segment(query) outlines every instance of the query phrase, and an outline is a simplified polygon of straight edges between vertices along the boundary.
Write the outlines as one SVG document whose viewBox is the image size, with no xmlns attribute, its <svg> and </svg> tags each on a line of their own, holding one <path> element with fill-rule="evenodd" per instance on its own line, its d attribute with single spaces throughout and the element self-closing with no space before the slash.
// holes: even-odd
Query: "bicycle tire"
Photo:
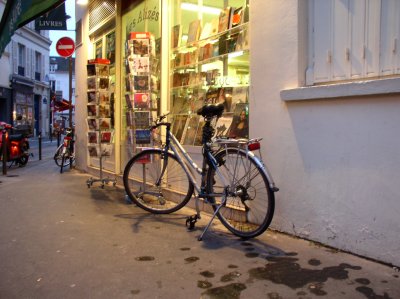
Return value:
<svg viewBox="0 0 400 299">
<path fill-rule="evenodd" d="M 56 151 L 56 152 L 53 158 L 57 166 L 61 167 L 63 153 L 63 145 L 60 145 Z M 63 167 L 68 166 L 70 163 L 70 159 L 66 159 L 65 161 L 64 159 L 64 163 Z"/>
<path fill-rule="evenodd" d="M 63 154 L 62 155 L 60 170 L 60 173 L 63 173 L 63 168 L 65 164 L 66 167 L 65 163 L 67 156 L 65 153 Z"/>
<path fill-rule="evenodd" d="M 227 199 L 217 214 L 217 216 L 225 227 L 235 235 L 244 239 L 256 237 L 264 232 L 269 226 L 273 217 L 275 205 L 275 198 L 264 170 L 257 164 L 255 156 L 251 153 L 247 153 L 243 150 L 239 150 L 235 147 L 221 150 L 214 155 L 219 164 L 218 168 L 224 178 L 228 179 L 230 187 L 229 193 Z M 224 189 L 222 182 L 218 175 L 215 175 L 215 170 L 210 166 L 207 175 L 207 189 L 208 193 L 223 193 Z M 211 199 L 216 203 L 212 206 L 215 212 L 223 198 L 222 196 Z"/>
<path fill-rule="evenodd" d="M 188 176 L 174 154 L 170 152 L 166 156 L 164 151 L 157 149 L 150 149 L 142 151 L 130 159 L 124 169 L 123 180 L 125 191 L 128 196 L 136 205 L 145 210 L 154 214 L 168 214 L 177 211 L 187 204 L 193 193 L 194 187 Z M 156 186 L 156 182 L 159 178 L 161 173 L 162 167 L 167 156 L 167 165 L 160 186 Z"/>
</svg>

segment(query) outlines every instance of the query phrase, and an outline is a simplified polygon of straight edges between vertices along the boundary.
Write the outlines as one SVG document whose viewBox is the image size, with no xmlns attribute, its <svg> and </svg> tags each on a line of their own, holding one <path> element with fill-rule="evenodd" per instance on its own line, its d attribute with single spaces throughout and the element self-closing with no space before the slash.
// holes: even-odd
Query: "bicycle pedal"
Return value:
<svg viewBox="0 0 400 299">
<path fill-rule="evenodd" d="M 198 218 L 199 218 L 197 214 L 187 217 L 186 222 L 186 227 L 188 227 L 188 230 L 193 230 L 195 227 L 195 223 L 196 223 Z"/>
</svg>

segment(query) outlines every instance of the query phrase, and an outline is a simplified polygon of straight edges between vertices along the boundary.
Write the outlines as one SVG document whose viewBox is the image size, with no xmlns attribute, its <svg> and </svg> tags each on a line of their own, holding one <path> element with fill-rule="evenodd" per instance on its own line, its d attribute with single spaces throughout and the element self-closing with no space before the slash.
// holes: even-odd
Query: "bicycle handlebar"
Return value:
<svg viewBox="0 0 400 299">
<path fill-rule="evenodd" d="M 150 128 L 152 130 L 157 128 L 157 127 L 165 125 L 166 126 L 171 125 L 171 123 L 167 122 L 163 122 L 163 120 L 171 113 L 169 112 L 168 112 L 164 114 L 159 116 L 154 122 L 154 126 L 153 124 Z"/>
</svg>

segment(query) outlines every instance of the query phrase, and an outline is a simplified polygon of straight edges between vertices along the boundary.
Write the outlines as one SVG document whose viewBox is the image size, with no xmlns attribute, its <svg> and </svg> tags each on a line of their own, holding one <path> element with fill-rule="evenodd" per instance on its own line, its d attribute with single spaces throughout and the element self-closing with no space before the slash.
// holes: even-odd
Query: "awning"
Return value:
<svg viewBox="0 0 400 299">
<path fill-rule="evenodd" d="M 59 5 L 65 2 L 65 0 L 7 0 L 3 15 L 0 24 L 0 58 L 5 48 L 10 41 L 12 36 L 17 29 L 25 25 L 31 21 L 42 15 L 48 11 L 53 9 Z"/>
<path fill-rule="evenodd" d="M 64 99 L 61 101 L 54 101 L 54 111 L 59 112 L 66 111 L 64 110 L 69 110 L 70 105 L 68 101 Z M 72 105 L 72 109 L 74 109 L 74 105 Z"/>
</svg>

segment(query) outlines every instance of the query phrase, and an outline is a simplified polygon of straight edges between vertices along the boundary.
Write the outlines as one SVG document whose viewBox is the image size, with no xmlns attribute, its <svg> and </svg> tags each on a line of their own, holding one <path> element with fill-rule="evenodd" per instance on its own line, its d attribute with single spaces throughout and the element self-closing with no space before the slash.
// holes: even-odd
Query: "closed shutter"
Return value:
<svg viewBox="0 0 400 299">
<path fill-rule="evenodd" d="M 365 36 L 365 70 L 364 72 L 366 77 L 377 77 L 379 74 L 379 53 L 380 31 L 380 14 L 381 0 L 375 0 L 373 1 L 366 1 L 366 5 Z"/>
<path fill-rule="evenodd" d="M 45 55 L 40 55 L 41 61 L 41 68 L 40 73 L 41 71 L 41 77 L 40 75 L 41 81 L 43 81 L 44 82 L 46 77 L 44 76 L 46 75 L 45 72 Z"/>
<path fill-rule="evenodd" d="M 348 9 L 349 5 L 348 0 L 334 0 L 333 3 L 334 7 L 333 8 L 334 13 L 333 16 L 333 24 L 332 41 L 333 45 L 332 56 L 332 80 L 343 80 L 347 77 L 349 62 L 347 58 L 349 54 L 349 42 L 349 13 Z"/>
<path fill-rule="evenodd" d="M 32 66 L 34 59 L 32 59 L 32 49 L 27 48 L 26 51 L 27 59 L 24 61 L 26 61 L 25 72 L 25 76 L 29 78 L 32 78 Z"/>
<path fill-rule="evenodd" d="M 365 63 L 365 21 L 366 1 L 350 1 L 349 6 L 349 10 L 354 13 L 349 14 L 350 29 L 350 48 L 348 54 L 349 63 L 350 71 L 350 78 L 354 79 L 362 77 Z"/>
</svg>

